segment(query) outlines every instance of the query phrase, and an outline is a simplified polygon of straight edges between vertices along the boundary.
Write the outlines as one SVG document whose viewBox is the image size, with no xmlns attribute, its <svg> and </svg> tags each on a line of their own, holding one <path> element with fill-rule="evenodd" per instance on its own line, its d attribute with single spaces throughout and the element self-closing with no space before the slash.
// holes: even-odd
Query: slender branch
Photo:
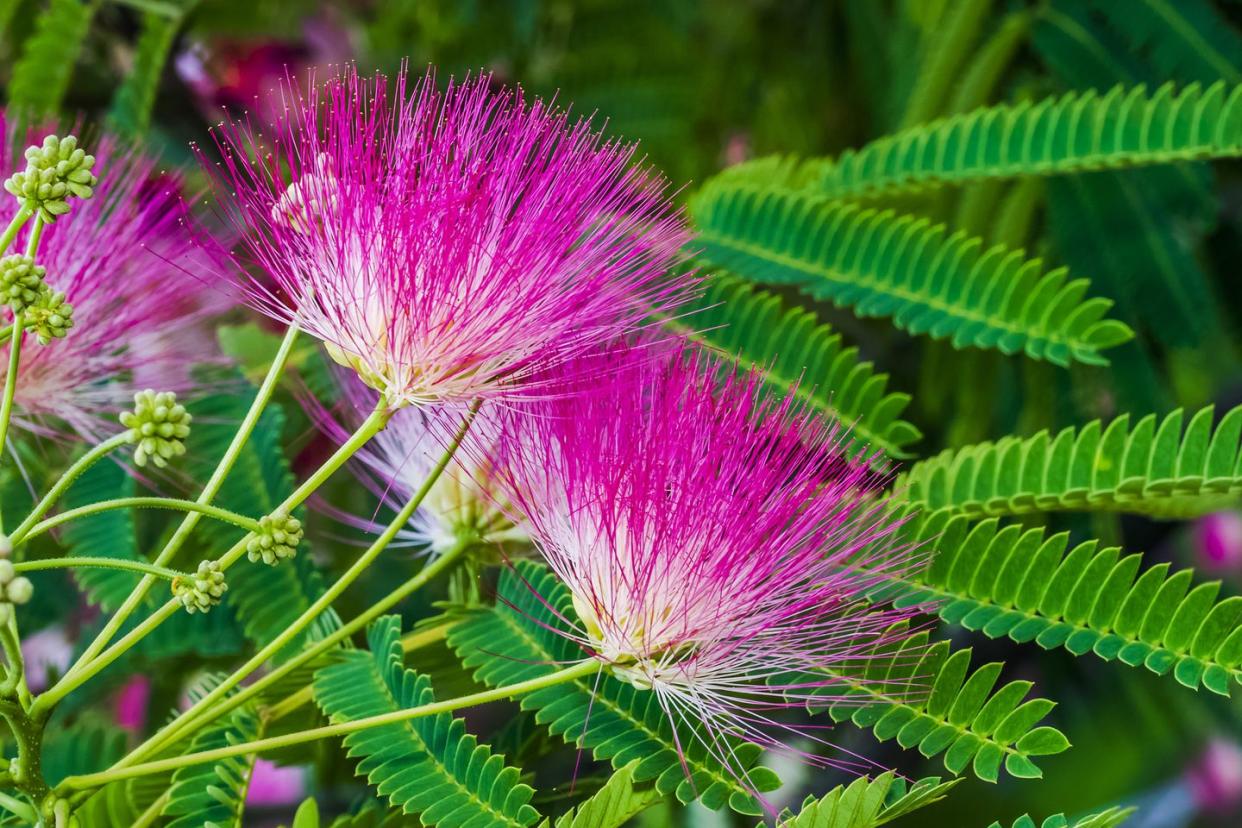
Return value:
<svg viewBox="0 0 1242 828">
<path fill-rule="evenodd" d="M 34 709 L 46 712 L 68 693 L 101 671 L 180 609 L 182 604 L 175 596 L 164 603 L 159 609 L 118 641 L 89 661 L 83 657 L 58 683 L 35 699 Z M 372 413 L 347 442 L 337 449 L 332 456 L 276 508 L 289 513 L 306 500 L 337 470 L 377 433 L 385 426 L 393 413 L 382 399 Z M 253 534 L 248 533 L 229 549 L 218 561 L 225 570 L 246 554 L 246 547 Z M 162 566 L 167 562 L 158 558 L 152 563 Z M 143 581 L 155 582 L 155 577 L 144 577 Z"/>
<path fill-rule="evenodd" d="M 223 708 L 214 708 L 242 681 L 290 643 L 364 572 L 412 517 L 456 452 L 474 420 L 481 403 L 476 401 L 470 408 L 456 434 L 422 485 L 380 535 L 337 581 L 291 624 L 240 667 L 144 744 L 121 759 L 114 767 L 123 767 L 214 719 L 243 703 L 297 667 L 331 647 L 338 641 L 360 629 L 406 594 L 416 589 L 454 561 L 467 547 L 461 544 L 429 565 L 406 585 L 414 584 L 413 588 L 401 588 L 352 622 L 298 655 L 223 703 Z"/>
<path fill-rule="evenodd" d="M 119 769 L 68 777 L 60 785 L 61 790 L 78 790 L 97 787 L 117 780 L 170 771 L 183 767 L 245 755 L 254 754 L 362 731 L 373 728 L 453 711 L 486 703 L 510 699 L 532 692 L 594 675 L 600 668 L 600 664 L 590 658 L 548 675 L 452 699 L 285 735 L 241 743 L 222 748 L 199 752 Z"/>
<path fill-rule="evenodd" d="M 46 514 L 72 484 L 97 462 L 112 451 L 130 443 L 128 432 L 122 432 L 93 447 L 71 465 L 61 476 L 11 535 L 11 540 L 15 545 L 21 542 L 25 536 L 41 517 Z"/>
<path fill-rule="evenodd" d="M 9 361 L 4 385 L 2 402 L 0 400 L 0 457 L 6 447 L 7 435 L 15 396 L 20 358 L 24 317 L 20 311 L 14 314 L 14 321 L 11 327 Z M 2 519 L 0 519 L 0 528 L 2 528 Z"/>
<path fill-rule="evenodd" d="M 251 532 L 259 530 L 259 521 L 222 508 L 188 500 L 154 497 L 128 497 L 96 502 L 62 512 L 35 525 L 23 539 L 31 539 L 59 525 L 76 519 L 111 510 L 134 508 L 152 508 L 184 511 L 204 515 L 239 527 Z"/>
<path fill-rule="evenodd" d="M 2 235 L 0 235 L 0 255 L 6 253 L 22 227 L 33 214 L 33 210 L 23 205 L 14 216 Z"/>
<path fill-rule="evenodd" d="M 286 365 L 299 331 L 296 326 L 290 326 L 262 384 L 229 446 L 197 499 L 198 503 L 207 505 L 214 499 L 244 447 L 272 396 Z M 137 585 L 100 632 L 62 679 L 61 684 L 89 665 L 105 648 L 129 617 L 140 606 L 156 579 L 144 577 Z M 193 511 L 187 515 L 165 546 L 152 562 L 163 567 L 171 560 L 196 526 L 201 514 Z"/>
<path fill-rule="evenodd" d="M 177 578 L 191 578 L 191 575 L 168 568 L 156 566 L 145 561 L 104 557 L 78 556 L 41 559 L 22 562 L 15 565 L 14 569 L 18 572 L 63 568 L 86 567 L 132 571 L 170 580 Z"/>
<path fill-rule="evenodd" d="M 37 824 L 39 820 L 38 814 L 34 807 L 29 804 L 6 793 L 0 792 L 0 806 L 25 820 L 29 825 Z"/>
</svg>

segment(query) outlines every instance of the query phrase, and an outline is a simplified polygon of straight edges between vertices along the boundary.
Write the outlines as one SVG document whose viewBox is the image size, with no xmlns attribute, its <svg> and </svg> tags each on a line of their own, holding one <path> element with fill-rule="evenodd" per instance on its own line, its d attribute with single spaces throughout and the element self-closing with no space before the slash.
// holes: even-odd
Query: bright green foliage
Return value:
<svg viewBox="0 0 1242 828">
<path fill-rule="evenodd" d="M 634 774 L 638 764 L 637 759 L 613 773 L 607 782 L 594 794 L 571 811 L 557 818 L 555 828 L 618 828 L 663 797 L 655 788 L 635 789 Z M 546 819 L 540 824 L 540 828 L 553 828 L 552 823 Z"/>
<path fill-rule="evenodd" d="M 971 650 L 952 651 L 948 641 L 930 642 L 926 631 L 908 635 L 903 625 L 892 629 L 895 644 L 886 641 L 874 648 L 872 658 L 859 662 L 857 669 L 831 671 L 841 682 L 822 691 L 836 699 L 827 709 L 834 722 L 849 721 L 859 727 L 869 729 L 880 742 L 895 738 L 904 749 L 916 748 L 928 758 L 944 753 L 944 766 L 956 775 L 971 766 L 976 777 L 996 782 L 1002 763 L 1009 774 L 1023 778 L 1037 778 L 1043 775 L 1031 757 L 1060 753 L 1070 745 L 1056 728 L 1036 725 L 1056 704 L 1041 697 L 1023 701 L 1033 685 L 1028 681 L 1012 681 L 993 691 L 1004 665 L 996 661 L 970 671 Z"/>
<path fill-rule="evenodd" d="M 125 76 L 113 99 L 108 121 L 117 131 L 127 135 L 140 135 L 145 131 L 149 123 L 160 81 L 173 41 L 182 22 L 180 12 L 174 16 L 146 11 L 142 16 L 142 30 L 135 48 L 132 68 Z"/>
<path fill-rule="evenodd" d="M 360 759 L 356 772 L 366 777 L 378 792 L 407 814 L 418 814 L 422 824 L 430 826 L 526 826 L 535 822 L 539 814 L 528 804 L 534 790 L 519 781 L 520 770 L 506 765 L 504 759 L 465 731 L 464 721 L 446 713 L 354 732 L 343 739 L 349 756 Z M 338 662 L 317 672 L 314 685 L 315 700 L 334 722 L 348 721 L 429 704 L 435 700 L 429 678 L 404 667 L 398 616 L 386 616 L 373 623 L 368 631 L 370 651 L 347 651 Z"/>
<path fill-rule="evenodd" d="M 408 817 L 399 811 L 390 811 L 378 803 L 371 802 L 354 813 L 340 815 L 330 823 L 330 828 L 401 828 L 408 825 Z"/>
<path fill-rule="evenodd" d="M 252 754 L 184 767 L 174 772 L 168 792 L 168 801 L 161 813 L 176 818 L 168 823 L 169 828 L 188 828 L 211 824 L 223 828 L 240 828 L 248 786 L 256 757 Z M 251 707 L 242 706 L 222 720 L 214 721 L 193 737 L 185 752 L 209 750 L 256 739 L 261 735 L 262 723 Z"/>
<path fill-rule="evenodd" d="M 69 555 L 112 557 L 135 560 L 138 556 L 133 513 L 125 510 L 110 510 L 67 523 L 60 531 L 60 540 Z M 68 509 L 113 498 L 133 496 L 135 487 L 134 479 L 122 466 L 105 460 L 92 466 L 72 485 L 64 497 L 62 505 Z M 107 611 L 114 611 L 124 600 L 141 576 L 136 573 L 119 570 L 83 567 L 74 570 L 74 577 L 89 601 Z"/>
<path fill-rule="evenodd" d="M 31 120 L 54 118 L 58 113 L 68 88 L 75 61 L 85 42 L 92 19 L 99 3 L 79 0 L 50 0 L 37 19 L 35 33 L 24 44 L 21 57 L 14 67 L 8 87 L 8 107 Z"/>
<path fill-rule="evenodd" d="M 1012 828 L 1114 828 L 1121 825 L 1135 812 L 1135 808 L 1126 808 L 1114 807 L 1105 811 L 1084 817 L 1071 823 L 1063 813 L 1049 817 L 1041 823 L 1037 823 L 1028 815 L 1022 816 L 1012 824 Z M 988 828 L 1005 828 L 1000 821 L 992 823 Z"/>
<path fill-rule="evenodd" d="M 1161 419 L 1148 414 L 1131 427 L 1128 413 L 1116 418 L 1106 428 L 1097 419 L 1080 428 L 1068 427 L 1052 437 L 1046 430 L 1028 438 L 1010 437 L 947 451 L 914 465 L 894 485 L 906 498 L 931 510 L 949 508 L 972 517 L 1066 510 L 1106 510 L 1139 513 L 1159 517 L 1187 517 L 1207 513 L 1228 504 L 1242 489 L 1242 407 L 1231 409 L 1213 429 L 1214 408 L 1208 405 L 1187 420 L 1181 408 Z"/>
<path fill-rule="evenodd" d="M 871 362 L 860 362 L 856 347 L 846 347 L 841 337 L 808 310 L 789 306 L 778 296 L 721 272 L 708 279 L 703 296 L 692 314 L 665 324 L 685 332 L 695 341 L 746 368 L 758 367 L 775 395 L 783 397 L 795 389 L 798 401 L 809 409 L 838 420 L 850 427 L 856 445 L 881 450 L 893 457 L 909 456 L 904 447 L 922 436 L 917 428 L 899 417 L 911 398 L 907 394 L 887 391 L 888 375 L 876 373 Z"/>
<path fill-rule="evenodd" d="M 73 722 L 72 726 L 52 729 L 48 732 L 43 748 L 42 767 L 45 778 L 51 785 L 70 775 L 100 770 L 108 766 L 123 756 L 126 749 L 126 733 L 115 724 L 94 715 L 87 715 Z"/>
<path fill-rule="evenodd" d="M 1225 18 L 1206 0 L 1132 0 L 1126 4 L 1124 14 L 1108 13 L 1117 11 L 1110 0 L 1089 0 L 1088 5 L 1104 13 L 1108 26 L 1120 35 L 1132 52 L 1146 54 L 1163 77 L 1194 80 L 1210 83 L 1222 79 L 1235 83 L 1242 81 L 1242 39 Z"/>
<path fill-rule="evenodd" d="M 110 783 L 95 793 L 75 811 L 83 825 L 118 826 L 135 825 L 140 817 L 167 791 L 170 775 L 164 774 L 153 774 L 147 776 Z"/>
<path fill-rule="evenodd" d="M 1179 683 L 1196 690 L 1201 684 L 1216 693 L 1229 696 L 1231 683 L 1242 680 L 1242 596 L 1217 601 L 1220 581 L 1193 585 L 1193 570 L 1183 569 L 1169 575 L 1169 563 L 1161 563 L 1140 574 L 1141 554 L 1125 555 L 1117 548 L 1100 549 L 1097 541 L 1086 541 L 1070 548 L 1067 533 L 1050 535 L 1041 527 L 1025 529 L 992 519 L 973 525 L 959 515 L 941 512 L 915 518 L 908 524 L 912 541 L 936 550 L 928 571 L 908 582 L 910 590 L 897 604 L 935 602 L 942 619 L 994 638 L 1007 637 L 1019 643 L 1034 642 L 1045 648 L 1063 647 L 1077 656 L 1092 652 L 1106 660 L 1144 666 L 1158 674 L 1172 673 Z"/>
<path fill-rule="evenodd" d="M 1030 175 L 1053 175 L 1200 159 L 1242 156 L 1242 86 L 1221 81 L 1206 87 L 1194 83 L 1179 91 L 1171 82 L 1150 93 L 1143 84 L 1130 88 L 1118 84 L 1102 96 L 1094 91 L 1066 93 L 1060 97 L 987 107 L 899 132 L 843 154 L 836 163 L 823 165 L 815 191 L 831 198 L 869 197 L 945 184 Z"/>
<path fill-rule="evenodd" d="M 941 800 L 960 780 L 942 782 L 936 777 L 923 778 L 908 787 L 906 781 L 890 771 L 872 779 L 860 777 L 848 785 L 839 785 L 820 798 L 807 797 L 796 816 L 785 811 L 779 824 L 784 828 L 874 828 L 888 823 L 917 809 Z"/>
<path fill-rule="evenodd" d="M 633 775 L 636 782 L 655 780 L 655 789 L 662 794 L 675 793 L 681 802 L 699 801 L 713 810 L 727 805 L 744 813 L 760 813 L 754 798 L 703 744 L 711 738 L 679 721 L 676 732 L 656 695 L 606 674 L 538 690 L 521 698 L 522 708 L 536 710 L 537 721 L 571 742 L 591 750 L 596 759 L 610 761 L 616 770 L 638 759 Z M 559 666 L 584 657 L 579 647 L 554 631 L 575 615 L 569 592 L 545 566 L 525 561 L 501 572 L 497 605 L 452 627 L 447 640 L 479 681 L 491 688 L 555 673 Z M 773 790 L 780 782 L 770 770 L 753 765 L 761 751 L 755 744 L 732 744 L 735 758 L 745 768 L 756 791 Z M 694 780 L 686 779 L 683 759 Z"/>
<path fill-rule="evenodd" d="M 818 196 L 730 183 L 727 178 L 707 187 L 692 205 L 705 259 L 754 281 L 794 284 L 813 297 L 849 307 L 860 317 L 891 316 L 896 328 L 949 341 L 956 347 L 996 348 L 1007 354 L 1020 353 L 1064 366 L 1072 362 L 1108 364 L 1100 351 L 1128 340 L 1132 334 L 1120 321 L 1102 318 L 1113 302 L 1101 297 L 1086 299 L 1087 280 L 1069 279 L 1066 269 L 1045 271 L 1042 262 L 999 244 L 984 251 L 980 240 L 921 218 L 830 202 Z"/>
</svg>

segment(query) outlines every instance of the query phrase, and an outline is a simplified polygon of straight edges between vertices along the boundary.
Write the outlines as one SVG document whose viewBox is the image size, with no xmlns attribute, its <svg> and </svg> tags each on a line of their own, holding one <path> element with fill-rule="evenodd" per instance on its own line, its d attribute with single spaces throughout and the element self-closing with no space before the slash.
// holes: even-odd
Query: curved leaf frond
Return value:
<svg viewBox="0 0 1242 828">
<path fill-rule="evenodd" d="M 170 828 L 188 828 L 192 826 L 215 825 L 225 828 L 240 828 L 249 784 L 256 756 L 252 754 L 214 762 L 183 767 L 174 772 L 168 792 L 168 800 L 161 813 L 175 818 L 168 824 Z M 259 738 L 263 724 L 252 708 L 243 706 L 222 720 L 212 723 L 198 733 L 188 744 L 185 752 L 196 752 L 215 749 Z"/>
<path fill-rule="evenodd" d="M 792 391 L 805 407 L 849 426 L 856 450 L 880 449 L 892 457 L 907 457 L 904 447 L 922 436 L 917 428 L 899 417 L 911 399 L 908 394 L 887 391 L 888 375 L 876 373 L 871 362 L 860 362 L 857 347 L 845 347 L 842 337 L 808 310 L 787 305 L 780 297 L 727 274 L 719 272 L 708 279 L 702 300 L 692 315 L 665 322 L 666 326 L 684 333 L 695 342 L 744 367 L 758 369 L 777 396 L 783 397 Z"/>
<path fill-rule="evenodd" d="M 922 807 L 942 800 L 960 780 L 941 781 L 936 777 L 924 778 L 911 785 L 891 771 L 872 779 L 860 777 L 847 785 L 839 785 L 820 798 L 808 797 L 802 804 L 796 816 L 786 811 L 777 823 L 784 828 L 877 828 Z"/>
<path fill-rule="evenodd" d="M 877 740 L 895 739 L 905 749 L 917 748 L 928 759 L 943 753 L 944 766 L 956 775 L 971 766 L 976 777 L 996 782 L 1002 765 L 1011 776 L 1036 779 L 1043 775 L 1031 757 L 1060 753 L 1070 745 L 1063 734 L 1051 726 L 1035 726 L 1056 704 L 1040 697 L 1023 701 L 1033 685 L 1028 681 L 1012 681 L 994 690 L 1004 664 L 993 662 L 970 671 L 971 649 L 952 650 L 947 640 L 929 644 L 926 631 L 897 637 L 903 642 L 896 647 L 888 643 L 878 646 L 857 672 L 834 671 L 829 674 L 839 680 L 822 692 L 832 697 L 827 710 L 834 722 L 850 721 L 858 727 L 870 729 Z"/>
<path fill-rule="evenodd" d="M 636 788 L 634 784 L 634 774 L 638 764 L 637 759 L 611 775 L 607 782 L 594 794 L 571 811 L 558 817 L 554 825 L 555 828 L 620 828 L 648 807 L 659 801 L 664 796 L 653 788 Z M 540 824 L 540 828 L 554 828 L 551 822 L 546 819 Z"/>
<path fill-rule="evenodd" d="M 418 814 L 423 825 L 453 827 L 479 824 L 482 816 L 488 825 L 522 828 L 536 822 L 539 814 L 528 804 L 534 790 L 520 782 L 520 772 L 466 731 L 463 720 L 444 713 L 352 733 L 343 740 L 350 756 L 360 758 L 356 773 L 365 776 L 378 792 L 407 814 Z M 333 722 L 348 721 L 425 705 L 435 701 L 429 678 L 405 667 L 400 639 L 400 618 L 388 615 L 374 622 L 368 630 L 369 652 L 357 650 L 344 653 L 338 662 L 317 672 L 313 686 L 316 701 Z"/>
<path fill-rule="evenodd" d="M 943 185 L 956 185 L 978 180 L 1036 175 L 1053 175 L 1242 155 L 1242 85 L 1219 81 L 1207 87 L 1194 83 L 1178 91 L 1171 82 L 1150 93 L 1145 86 L 1116 86 L 1101 96 L 1096 91 L 1070 92 L 1056 98 L 987 107 L 901 131 L 842 154 L 835 163 L 822 163 L 813 191 L 833 199 L 873 197 Z"/>
<path fill-rule="evenodd" d="M 633 775 L 636 782 L 652 781 L 659 794 L 674 793 L 683 804 L 697 799 L 713 811 L 727 805 L 743 813 L 762 813 L 754 795 L 703 744 L 712 738 L 679 721 L 676 730 L 653 692 L 641 690 L 606 673 L 536 691 L 521 697 L 522 708 L 536 711 L 536 721 L 570 742 L 590 750 L 598 760 L 608 760 L 617 770 L 638 759 Z M 457 623 L 448 633 L 448 642 L 479 682 L 493 688 L 550 674 L 564 664 L 584 657 L 579 647 L 556 632 L 574 612 L 569 591 L 545 566 L 524 560 L 501 572 L 496 606 Z M 754 764 L 762 750 L 756 745 L 729 742 L 734 761 L 746 768 L 750 785 L 762 793 L 779 786 L 779 779 L 769 770 Z"/>
<path fill-rule="evenodd" d="M 1171 673 L 1178 682 L 1192 689 L 1202 686 L 1227 697 L 1234 682 L 1242 682 L 1242 596 L 1218 600 L 1220 581 L 1194 584 L 1192 569 L 1171 572 L 1167 562 L 1141 572 L 1142 555 L 1123 555 L 1119 548 L 1100 548 L 1096 540 L 1070 547 L 1068 532 L 1050 535 L 1042 528 L 1025 528 L 991 519 L 972 525 L 960 515 L 940 512 L 907 522 L 912 541 L 936 548 L 932 564 L 920 578 L 904 583 L 897 605 L 936 602 L 942 619 L 993 638 L 1007 637 L 1018 643 L 1034 642 L 1045 649 L 1063 647 L 1077 656 L 1092 652 L 1105 660 L 1145 667 L 1158 674 Z"/>
<path fill-rule="evenodd" d="M 1230 504 L 1242 490 L 1242 406 L 1230 410 L 1213 429 L 1214 406 L 1208 406 L 1195 413 L 1184 426 L 1185 414 L 1180 408 L 1161 419 L 1147 414 L 1131 427 L 1129 415 L 1122 415 L 1104 427 L 1098 420 L 1081 427 L 1068 427 L 1054 436 L 1045 430 L 1029 438 L 1011 437 L 950 450 L 913 465 L 894 485 L 905 498 L 930 510 L 948 508 L 974 518 L 1051 511 L 1105 510 L 1138 513 L 1156 517 L 1193 517 Z"/>
<path fill-rule="evenodd" d="M 1045 272 L 1042 262 L 999 244 L 984 250 L 980 240 L 923 219 L 844 204 L 833 205 L 822 198 L 788 190 L 773 190 L 723 181 L 708 186 L 693 203 L 703 258 L 749 280 L 796 285 L 811 296 L 849 307 L 861 317 L 890 316 L 896 328 L 949 341 L 956 347 L 993 348 L 1067 366 L 1071 361 L 1107 365 L 1101 350 L 1128 340 L 1133 335 L 1127 326 L 1104 316 L 1113 303 L 1101 297 L 1086 298 L 1088 283 L 1083 279 L 1069 279 L 1065 268 Z"/>
<path fill-rule="evenodd" d="M 1012 828 L 1116 828 L 1124 823 L 1137 809 L 1131 808 L 1112 807 L 1104 811 L 1084 817 L 1078 820 L 1071 822 L 1063 813 L 1049 817 L 1041 823 L 1037 823 L 1028 815 L 1024 815 L 1012 823 Z M 995 821 L 988 828 L 1005 828 L 1000 821 Z"/>
</svg>

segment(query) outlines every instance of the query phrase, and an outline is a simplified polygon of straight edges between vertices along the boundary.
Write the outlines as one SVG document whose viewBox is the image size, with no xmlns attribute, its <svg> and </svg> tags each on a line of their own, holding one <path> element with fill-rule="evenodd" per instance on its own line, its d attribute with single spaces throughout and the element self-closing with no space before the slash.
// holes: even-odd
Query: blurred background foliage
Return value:
<svg viewBox="0 0 1242 828">
<path fill-rule="evenodd" d="M 641 142 L 642 151 L 687 198 L 710 176 L 729 165 L 773 153 L 828 157 L 897 129 L 986 105 L 1117 85 L 1242 81 L 1242 4 L 1220 0 L 410 0 L 311 2 L 306 0 L 0 0 L 0 77 L 10 109 L 33 122 L 56 118 L 109 126 L 162 153 L 170 164 L 188 164 L 190 141 L 205 144 L 221 109 L 250 111 L 260 123 L 280 110 L 279 81 L 348 61 L 384 71 L 434 64 L 442 79 L 482 71 L 591 116 L 611 135 Z M 1117 304 L 1113 314 L 1135 330 L 1136 339 L 1109 352 L 1111 365 L 1062 367 L 916 338 L 822 303 L 810 307 L 914 399 L 905 417 L 924 434 L 910 449 L 919 456 L 1005 434 L 1029 434 L 1127 411 L 1159 414 L 1216 403 L 1220 411 L 1242 401 L 1238 264 L 1242 259 L 1242 163 L 1227 161 L 981 183 L 906 196 L 902 208 L 1040 255 L 1049 266 L 1067 265 Z M 1058 700 L 1057 725 L 1074 739 L 1074 749 L 1046 761 L 1043 782 L 965 780 L 946 801 L 902 819 L 902 826 L 980 825 L 993 817 L 1138 804 L 1131 826 L 1238 825 L 1242 820 L 1242 710 L 1234 700 L 1193 692 L 1140 670 L 972 637 L 976 662 L 1005 658 L 1007 678 L 1036 679 L 1042 695 Z M 1149 552 L 1149 562 L 1190 563 L 1227 582 L 1226 594 L 1242 584 L 1242 516 L 1228 511 L 1188 524 L 1102 514 L 1057 518 L 1057 527 Z M 832 733 L 834 742 L 919 778 L 936 769 L 844 725 Z M 227 656 L 241 644 L 238 623 L 223 612 L 210 617 L 216 629 L 159 637 L 175 656 L 179 635 L 196 641 L 194 657 Z M 221 329 L 221 344 L 246 367 L 260 368 L 272 345 L 268 334 L 240 316 Z M 290 403 L 282 438 L 298 469 L 324 449 Z M 663 804 L 641 817 L 643 825 L 725 826 L 730 817 Z M 825 774 L 782 767 L 789 802 L 840 781 Z M 343 804 L 361 788 L 347 770 L 328 763 L 318 780 Z M 493 746 L 518 750 L 543 737 L 521 716 Z M 338 507 L 365 512 L 361 496 L 346 485 L 324 497 Z M 176 685 L 155 680 L 151 710 L 171 704 Z M 292 809 L 277 797 L 251 812 L 287 818 Z M 565 773 L 573 754 L 538 769 L 540 779 Z M 315 356 L 302 356 L 308 383 L 315 384 Z M 320 532 L 320 558 L 341 557 Z"/>
</svg>

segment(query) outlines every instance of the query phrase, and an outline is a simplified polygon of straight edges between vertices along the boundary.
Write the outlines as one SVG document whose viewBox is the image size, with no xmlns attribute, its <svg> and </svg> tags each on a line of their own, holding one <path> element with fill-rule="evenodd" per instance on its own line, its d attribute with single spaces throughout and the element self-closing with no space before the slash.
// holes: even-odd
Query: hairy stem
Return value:
<svg viewBox="0 0 1242 828">
<path fill-rule="evenodd" d="M 2 398 L 0 402 L 0 455 L 2 457 L 7 444 L 7 434 L 11 418 L 16 388 L 23 329 L 23 316 L 22 312 L 15 312 L 14 321 L 11 327 L 9 360 Z M 0 514 L 0 530 L 4 524 Z"/>
<path fill-rule="evenodd" d="M 112 451 L 131 442 L 127 431 L 107 439 L 93 447 L 71 465 L 53 485 L 12 534 L 11 539 L 14 545 L 20 543 L 33 526 L 45 515 L 72 484 L 99 460 Z"/>
<path fill-rule="evenodd" d="M 67 777 L 59 787 L 66 791 L 94 788 L 117 780 L 170 771 L 183 767 L 308 743 L 322 739 L 343 736 L 372 728 L 457 710 L 491 702 L 511 699 L 542 689 L 593 675 L 600 669 L 599 662 L 588 659 L 548 675 L 448 700 L 280 736 L 236 744 L 230 746 L 103 772 Z"/>
<path fill-rule="evenodd" d="M 168 568 L 156 566 L 145 561 L 102 557 L 81 556 L 40 559 L 16 564 L 14 568 L 18 572 L 63 568 L 88 567 L 131 571 L 146 574 L 167 580 L 178 578 L 192 578 L 190 574 Z"/>
<path fill-rule="evenodd" d="M 244 447 L 272 396 L 286 365 L 299 331 L 296 326 L 290 326 L 272 363 L 250 407 L 226 451 L 197 499 L 198 504 L 207 505 L 214 499 Z M 86 669 L 104 649 L 144 599 L 155 582 L 155 577 L 143 577 L 117 611 L 62 679 L 61 684 L 73 679 L 75 673 Z M 197 511 L 187 514 L 171 538 L 152 562 L 161 567 L 170 561 L 196 526 L 201 516 Z"/>
<path fill-rule="evenodd" d="M 477 401 L 471 407 L 452 441 L 422 485 L 380 535 L 346 572 L 295 621 L 211 691 L 145 743 L 120 760 L 114 767 L 124 767 L 164 745 L 168 744 L 242 704 L 290 672 L 363 627 L 402 598 L 421 586 L 453 562 L 469 547 L 462 543 L 423 569 L 419 574 L 347 625 L 290 659 L 278 668 L 230 698 L 225 698 L 238 684 L 291 642 L 363 573 L 407 523 L 448 464 L 463 440 L 479 408 Z"/>
<path fill-rule="evenodd" d="M 182 603 L 174 596 L 140 624 L 111 646 L 89 661 L 82 659 L 55 685 L 35 700 L 35 709 L 48 710 L 68 693 L 101 671 L 180 609 Z M 339 468 L 387 424 L 392 412 L 382 400 L 354 434 L 309 478 L 278 506 L 278 511 L 290 512 L 305 501 Z M 248 533 L 218 560 L 222 569 L 226 569 L 246 554 L 246 546 L 254 533 Z M 148 576 L 142 581 L 154 583 L 155 578 Z M 164 565 L 167 561 L 158 559 L 153 564 Z"/>
<path fill-rule="evenodd" d="M 259 530 L 258 521 L 235 512 L 195 501 L 167 498 L 142 496 L 112 499 L 89 504 L 62 512 L 35 525 L 23 539 L 33 538 L 59 525 L 76 519 L 111 510 L 134 508 L 148 508 L 178 510 L 207 516 L 239 527 L 251 532 Z"/>
</svg>

